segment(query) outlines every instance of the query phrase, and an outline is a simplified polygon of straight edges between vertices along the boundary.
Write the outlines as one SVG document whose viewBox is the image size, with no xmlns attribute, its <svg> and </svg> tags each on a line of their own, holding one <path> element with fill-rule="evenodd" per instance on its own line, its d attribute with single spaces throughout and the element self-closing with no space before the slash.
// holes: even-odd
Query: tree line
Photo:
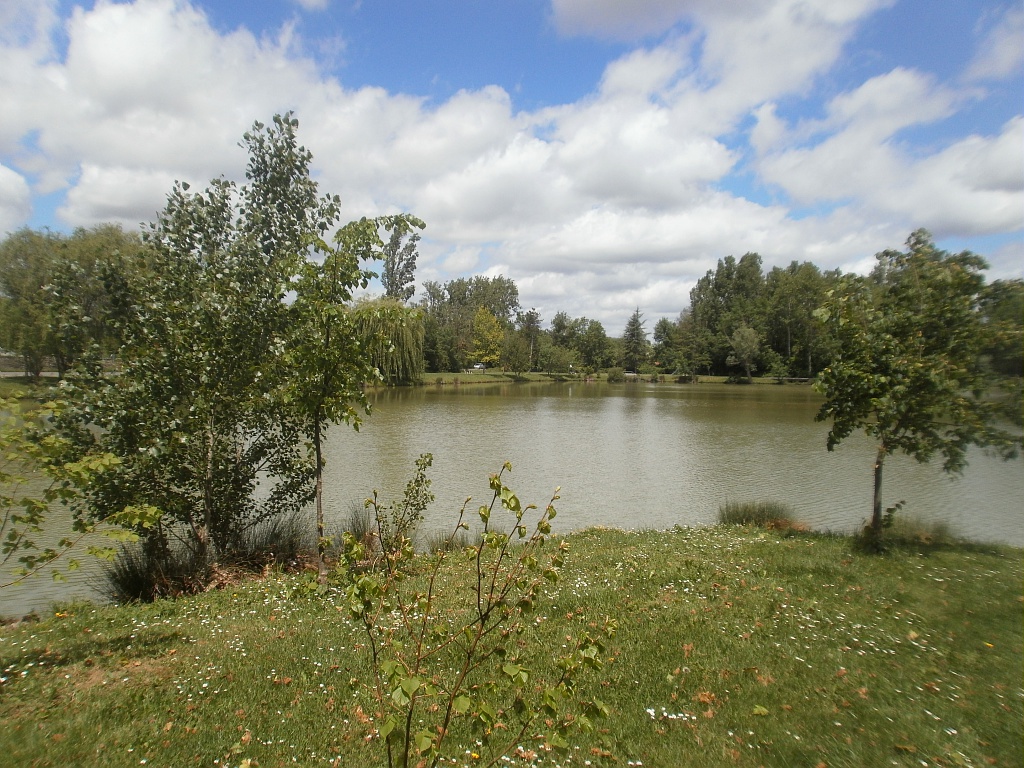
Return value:
<svg viewBox="0 0 1024 768">
<path fill-rule="evenodd" d="M 690 289 L 688 306 L 674 319 L 660 318 L 649 332 L 641 309 L 637 307 L 618 336 L 610 335 L 600 321 L 557 311 L 546 325 L 538 310 L 522 308 L 516 283 L 508 277 L 475 276 L 422 284 L 421 298 L 412 304 L 419 235 L 416 227 L 403 220 L 385 235 L 376 251 L 363 256 L 380 261 L 384 295 L 352 302 L 348 310 L 371 361 L 387 385 L 420 383 L 425 372 L 460 372 L 478 364 L 514 372 L 593 373 L 617 366 L 639 374 L 684 376 L 715 375 L 749 379 L 755 374 L 813 379 L 834 360 L 839 340 L 834 330 L 814 313 L 847 277 L 838 270 L 823 271 L 807 260 L 764 271 L 757 253 L 723 257 Z M 117 351 L 120 317 L 126 310 L 125 288 L 140 276 L 132 270 L 144 269 L 153 240 L 109 224 L 65 234 L 24 229 L 0 242 L 0 348 L 20 356 L 26 373 L 37 376 L 51 362 L 61 377 L 88 351 L 110 357 Z M 996 280 L 978 290 L 978 308 L 987 322 L 1021 329 L 1024 312 L 1024 280 Z M 994 371 L 1007 376 L 1024 376 L 1024 355 L 1019 345 L 997 341 L 983 351 Z M 935 249 L 929 234 L 921 230 L 911 236 Z M 885 277 L 876 269 L 867 279 L 881 285 Z"/>
</svg>

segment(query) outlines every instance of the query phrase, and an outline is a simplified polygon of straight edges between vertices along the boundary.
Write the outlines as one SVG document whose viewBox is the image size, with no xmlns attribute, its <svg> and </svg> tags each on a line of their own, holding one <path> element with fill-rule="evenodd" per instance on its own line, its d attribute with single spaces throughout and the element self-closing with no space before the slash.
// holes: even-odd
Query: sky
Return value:
<svg viewBox="0 0 1024 768">
<path fill-rule="evenodd" d="M 341 195 L 345 219 L 408 211 L 425 220 L 416 283 L 481 274 L 515 279 L 523 308 L 536 308 L 546 323 L 558 311 L 599 320 L 617 336 L 636 307 L 648 322 L 679 315 L 695 282 L 725 256 L 758 252 L 766 269 L 806 259 L 825 269 L 866 272 L 878 250 L 901 247 L 913 229 L 929 228 L 941 248 L 974 250 L 990 261 L 989 279 L 1024 277 L 1024 3 L 1013 0 L 276 0 L 1 0 L 0 15 L 0 235 L 26 226 L 61 231 L 113 221 L 132 229 L 155 218 L 176 179 L 201 188 L 218 175 L 242 181 L 246 159 L 238 141 L 251 125 L 292 109 L 322 192 Z"/>
</svg>

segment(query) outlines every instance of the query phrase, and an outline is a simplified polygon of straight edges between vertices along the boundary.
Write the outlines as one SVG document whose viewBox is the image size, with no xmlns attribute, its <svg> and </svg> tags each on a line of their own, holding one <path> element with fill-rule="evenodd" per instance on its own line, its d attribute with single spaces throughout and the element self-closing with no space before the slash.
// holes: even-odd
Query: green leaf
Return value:
<svg viewBox="0 0 1024 768">
<path fill-rule="evenodd" d="M 471 699 L 465 695 L 458 695 L 453 702 L 453 710 L 459 714 L 465 714 L 469 709 L 471 705 Z"/>
</svg>

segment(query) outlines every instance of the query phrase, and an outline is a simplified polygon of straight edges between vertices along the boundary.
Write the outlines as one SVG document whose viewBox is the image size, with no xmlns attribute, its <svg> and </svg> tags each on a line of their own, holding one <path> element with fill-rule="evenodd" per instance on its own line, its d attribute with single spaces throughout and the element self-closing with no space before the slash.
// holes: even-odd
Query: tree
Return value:
<svg viewBox="0 0 1024 768">
<path fill-rule="evenodd" d="M 500 363 L 505 334 L 497 318 L 485 307 L 481 306 L 476 312 L 473 322 L 473 353 L 476 360 L 486 365 L 495 366 Z"/>
<path fill-rule="evenodd" d="M 137 233 L 123 231 L 119 226 L 106 224 L 89 229 L 80 228 L 64 241 L 60 256 L 55 263 L 46 289 L 50 327 L 53 338 L 53 354 L 58 374 L 62 376 L 85 355 L 104 356 L 114 353 L 119 345 L 118 332 L 119 321 L 137 300 L 131 293 L 131 270 L 146 269 L 145 247 Z"/>
<path fill-rule="evenodd" d="M 647 339 L 647 335 L 639 308 L 638 307 L 628 321 L 623 334 L 623 363 L 626 370 L 637 371 L 647 359 L 649 352 L 649 347 Z"/>
<path fill-rule="evenodd" d="M 1024 374 L 1024 280 L 1013 279 L 1011 280 L 997 280 L 986 287 L 982 297 L 982 312 L 987 323 L 1002 330 L 986 350 L 986 354 L 994 371 L 1000 375 L 1021 378 Z"/>
<path fill-rule="evenodd" d="M 518 313 L 519 332 L 528 345 L 528 363 L 525 370 L 535 370 L 539 352 L 539 346 L 538 342 L 541 332 L 540 326 L 541 322 L 540 314 L 532 308 L 528 311 Z"/>
<path fill-rule="evenodd" d="M 412 297 L 415 291 L 413 280 L 418 255 L 417 247 L 420 237 L 415 231 L 410 234 L 411 228 L 407 226 L 396 226 L 392 231 L 388 242 L 383 248 L 383 270 L 381 278 L 385 289 L 385 295 L 404 303 Z"/>
<path fill-rule="evenodd" d="M 424 348 L 428 366 L 433 370 L 459 371 L 467 367 L 473 355 L 474 319 L 479 308 L 484 307 L 504 326 L 510 326 L 519 306 L 518 289 L 513 281 L 502 276 L 494 278 L 475 276 L 449 281 L 442 285 L 431 281 L 424 283 L 424 297 L 420 305 L 426 311 Z"/>
<path fill-rule="evenodd" d="M 859 428 L 877 441 L 871 520 L 867 533 L 870 544 L 880 548 L 885 519 L 882 508 L 882 480 L 884 458 L 898 451 L 924 462 L 940 454 L 946 473 L 961 473 L 967 463 L 967 448 L 972 445 L 993 447 L 1006 458 L 1015 457 L 1022 439 L 999 426 L 998 418 L 1020 406 L 989 395 L 994 381 L 982 363 L 982 353 L 998 330 L 985 323 L 979 308 L 985 262 L 970 252 L 951 254 L 937 249 L 926 230 L 917 230 L 907 239 L 907 252 L 885 251 L 876 255 L 878 263 L 870 278 L 848 276 L 829 295 L 818 315 L 832 326 L 839 341 L 839 353 L 820 375 L 817 387 L 825 397 L 816 419 L 832 421 L 826 446 L 830 450 Z"/>
<path fill-rule="evenodd" d="M 53 354 L 54 338 L 51 329 L 46 290 L 63 245 L 62 236 L 52 233 L 22 229 L 7 237 L 0 245 L 0 347 L 21 356 L 26 374 L 38 378 L 43 369 L 45 357 Z"/>
<path fill-rule="evenodd" d="M 504 368 L 513 372 L 517 377 L 521 377 L 524 371 L 529 370 L 532 351 L 530 344 L 525 334 L 521 331 L 511 331 L 506 334 L 502 350 L 501 361 Z"/>
<path fill-rule="evenodd" d="M 748 326 L 742 325 L 734 331 L 730 339 L 732 353 L 727 360 L 729 365 L 739 365 L 743 367 L 748 384 L 752 382 L 752 374 L 760 349 L 760 340 L 757 332 Z"/>
<path fill-rule="evenodd" d="M 310 246 L 322 240 L 338 219 L 338 198 L 320 197 L 308 171 L 312 155 L 297 143 L 297 121 L 289 115 L 275 117 L 272 126 L 257 123 L 242 139 L 250 158 L 242 187 L 219 178 L 202 192 L 191 193 L 187 184 L 176 183 L 161 214 L 144 236 L 149 246 L 147 269 L 137 271 L 134 295 L 140 298 L 120 321 L 119 371 L 113 376 L 95 365 L 73 377 L 66 390 L 75 405 L 60 417 L 62 432 L 74 445 L 68 460 L 106 451 L 118 457 L 118 465 L 90 486 L 87 501 L 93 518 L 104 518 L 128 505 L 158 507 L 162 517 L 157 525 L 140 533 L 148 554 L 157 558 L 169 558 L 172 534 L 183 539 L 201 569 L 240 547 L 244 531 L 273 515 L 296 511 L 313 498 L 312 465 L 302 439 L 308 421 L 286 398 L 293 376 L 287 351 L 295 311 L 286 299 L 296 285 Z"/>
<path fill-rule="evenodd" d="M 361 345 L 360 319 L 371 328 L 379 329 L 382 313 L 378 307 L 354 314 L 347 306 L 355 287 L 366 287 L 370 274 L 360 267 L 360 261 L 375 258 L 375 249 L 383 245 L 377 232 L 381 224 L 396 229 L 406 223 L 364 219 L 341 228 L 334 237 L 335 248 L 318 239 L 314 240 L 315 250 L 324 255 L 322 260 L 304 260 L 300 265 L 288 337 L 287 366 L 291 374 L 284 384 L 284 397 L 303 425 L 302 431 L 313 441 L 315 511 L 318 548 L 318 583 L 322 585 L 327 581 L 326 553 L 328 541 L 325 535 L 323 501 L 324 435 L 332 423 L 345 422 L 358 429 L 360 421 L 358 410 L 369 411 L 362 384 L 380 375 Z M 376 339 L 385 345 L 389 344 L 388 337 L 381 333 Z M 400 312 L 403 308 L 397 302 L 391 305 Z"/>
<path fill-rule="evenodd" d="M 610 362 L 610 341 L 602 324 L 596 320 L 589 320 L 585 318 L 579 318 L 580 331 L 575 340 L 576 350 L 585 369 L 589 371 L 596 371 L 607 366 Z"/>
<path fill-rule="evenodd" d="M 361 347 L 371 367 L 376 368 L 382 381 L 389 386 L 418 384 L 422 381 L 424 369 L 424 312 L 418 308 L 405 306 L 395 299 L 384 297 L 379 299 L 358 301 L 351 310 L 354 330 L 361 343 Z"/>
</svg>

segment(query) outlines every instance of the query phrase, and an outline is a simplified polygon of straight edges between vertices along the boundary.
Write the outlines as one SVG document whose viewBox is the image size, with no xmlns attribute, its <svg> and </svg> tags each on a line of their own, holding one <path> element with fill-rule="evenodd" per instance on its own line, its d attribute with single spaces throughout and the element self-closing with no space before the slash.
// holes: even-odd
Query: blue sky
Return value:
<svg viewBox="0 0 1024 768">
<path fill-rule="evenodd" d="M 549 319 L 560 310 L 601 320 L 616 335 L 636 305 L 651 319 L 679 314 L 696 279 L 726 255 L 758 251 L 767 268 L 807 259 L 824 268 L 865 271 L 877 250 L 899 246 L 915 227 L 928 227 L 944 248 L 977 250 L 992 263 L 991 277 L 1024 277 L 1024 9 L 1020 2 L 939 0 L 426 0 L 391 2 L 362 0 L 4 0 L 0 16 L 0 233 L 26 225 L 64 230 L 113 220 L 130 227 L 153 218 L 175 178 L 201 185 L 214 176 L 241 177 L 245 160 L 236 144 L 251 122 L 294 109 L 324 192 L 340 193 L 348 217 L 409 210 L 426 220 L 418 281 L 483 273 L 516 279 L 523 302 Z"/>
</svg>

